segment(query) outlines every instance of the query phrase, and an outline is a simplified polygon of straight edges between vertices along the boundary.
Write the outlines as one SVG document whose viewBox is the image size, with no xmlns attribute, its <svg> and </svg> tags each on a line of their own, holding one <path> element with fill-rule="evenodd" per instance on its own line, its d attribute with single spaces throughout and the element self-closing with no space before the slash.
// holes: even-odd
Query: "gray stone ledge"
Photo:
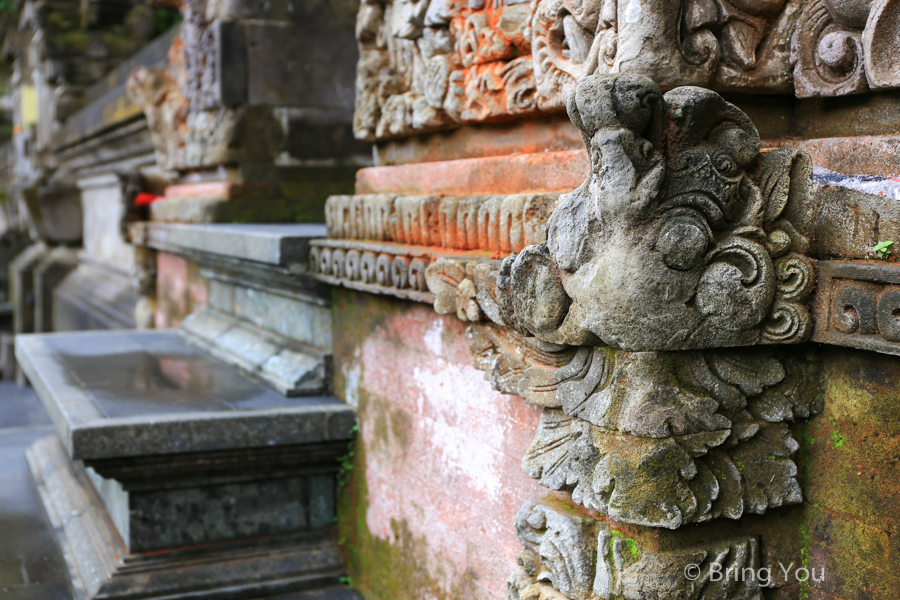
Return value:
<svg viewBox="0 0 900 600">
<path fill-rule="evenodd" d="M 190 347 L 174 332 L 144 332 L 110 331 L 17 336 L 16 356 L 43 402 L 71 458 L 82 460 L 214 451 L 348 440 L 356 418 L 352 408 L 329 396 L 290 398 L 247 379 L 226 365 Z"/>
<path fill-rule="evenodd" d="M 153 248 L 166 251 L 195 251 L 273 265 L 285 266 L 306 261 L 309 239 L 325 237 L 326 228 L 323 224 L 182 224 L 153 222 L 148 224 L 147 235 L 147 244 Z"/>
</svg>

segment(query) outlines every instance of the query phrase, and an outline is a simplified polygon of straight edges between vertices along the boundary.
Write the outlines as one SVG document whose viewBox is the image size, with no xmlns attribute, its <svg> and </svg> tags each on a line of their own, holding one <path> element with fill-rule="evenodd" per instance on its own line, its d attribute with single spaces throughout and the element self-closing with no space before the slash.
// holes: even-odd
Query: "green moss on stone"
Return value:
<svg viewBox="0 0 900 600">
<path fill-rule="evenodd" d="M 413 533 L 405 520 L 391 520 L 393 541 L 380 538 L 370 533 L 367 526 L 368 494 L 366 479 L 366 451 L 363 443 L 356 446 L 353 467 L 339 496 L 337 506 L 338 537 L 350 584 L 365 600 L 394 600 L 428 598 L 436 600 L 455 600 L 473 597 L 475 590 L 475 575 L 470 572 L 448 589 L 439 583 L 447 580 L 446 572 L 440 565 L 424 538 Z M 361 394 L 360 411 L 381 410 L 382 406 L 374 406 Z"/>
</svg>

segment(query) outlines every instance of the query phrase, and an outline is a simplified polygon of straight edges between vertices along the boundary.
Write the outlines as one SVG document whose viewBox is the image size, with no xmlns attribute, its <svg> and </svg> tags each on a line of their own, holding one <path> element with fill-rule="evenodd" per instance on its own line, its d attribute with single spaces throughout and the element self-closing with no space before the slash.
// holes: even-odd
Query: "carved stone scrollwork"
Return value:
<svg viewBox="0 0 900 600">
<path fill-rule="evenodd" d="M 434 260 L 433 251 L 429 249 L 394 244 L 387 247 L 365 242 L 317 240 L 311 244 L 307 268 L 310 275 L 331 284 L 374 293 L 384 293 L 421 302 L 435 303 L 435 296 L 428 290 L 425 280 L 425 273 L 429 264 Z"/>
<path fill-rule="evenodd" d="M 786 353 L 781 357 L 766 349 L 714 350 L 682 352 L 625 352 L 603 348 L 551 346 L 492 324 L 477 324 L 469 327 L 474 363 L 498 391 L 519 394 L 529 402 L 546 407 L 536 437 L 523 459 L 523 469 L 550 489 L 571 491 L 574 502 L 629 524 L 670 528 L 720 517 L 738 519 L 746 512 L 761 514 L 773 507 L 802 501 L 792 456 L 798 447 L 784 422 L 815 415 L 822 409 L 818 362 L 813 350 Z"/>
<path fill-rule="evenodd" d="M 361 6 L 357 22 L 359 50 L 355 131 L 358 138 L 375 141 L 455 127 L 463 123 L 480 122 L 564 108 L 566 91 L 580 78 L 594 74 L 639 73 L 653 77 L 665 90 L 682 85 L 707 85 L 718 90 L 788 94 L 794 91 L 790 41 L 803 7 L 799 0 L 618 0 L 538 0 L 534 2 L 456 3 L 441 0 L 395 1 L 366 0 Z M 854 42 L 846 42 L 844 34 L 835 33 L 810 12 L 802 44 L 804 70 L 817 67 L 818 47 L 807 47 L 824 36 L 831 46 L 822 53 L 839 70 L 846 68 L 842 43 L 869 44 L 874 37 L 852 33 Z M 886 44 L 874 40 L 875 51 L 859 52 L 861 69 L 863 54 L 881 57 L 890 52 Z M 897 81 L 889 60 L 873 58 L 878 68 L 892 73 L 883 79 Z M 886 24 L 871 31 L 892 31 L 895 10 L 886 9 L 891 16 L 880 18 Z"/>
<path fill-rule="evenodd" d="M 560 200 L 547 222 L 546 239 L 504 259 L 493 279 L 471 280 L 481 312 L 468 307 L 457 312 L 475 321 L 483 314 L 496 323 L 550 344 L 595 345 L 601 343 L 631 351 L 654 351 L 807 341 L 812 330 L 807 304 L 815 282 L 815 263 L 804 255 L 810 245 L 800 223 L 806 223 L 812 187 L 810 156 L 800 150 L 782 149 L 760 153 L 758 133 L 746 115 L 711 91 L 682 87 L 663 95 L 652 81 L 639 75 L 587 76 L 568 95 L 569 115 L 584 135 L 593 168 L 583 185 Z M 438 312 L 450 312 L 443 274 L 454 268 L 440 259 L 430 267 L 432 289 L 442 300 Z"/>
<path fill-rule="evenodd" d="M 841 2 L 834 0 L 814 0 L 805 6 L 792 40 L 792 57 L 797 97 L 832 96 L 864 92 L 870 89 L 893 88 L 900 86 L 900 70 L 896 59 L 897 45 L 895 40 L 900 30 L 900 4 L 895 0 L 880 0 L 873 2 L 858 0 Z"/>
<path fill-rule="evenodd" d="M 711 577 L 707 574 L 715 571 L 737 573 L 748 569 L 755 573 L 759 567 L 759 550 L 756 538 L 744 537 L 674 550 L 652 551 L 601 522 L 532 499 L 522 507 L 516 519 L 516 532 L 525 549 L 516 557 L 519 567 L 507 582 L 507 600 L 617 600 L 621 598 L 682 598 L 686 599 L 717 598 L 724 600 L 758 600 L 761 596 L 760 582 L 754 578 Z M 702 575 L 693 580 L 685 577 L 685 569 L 694 564 Z"/>
<path fill-rule="evenodd" d="M 868 90 L 863 53 L 861 27 L 865 22 L 865 14 L 859 15 L 854 11 L 844 14 L 841 4 L 822 0 L 814 0 L 804 9 L 792 42 L 794 67 L 795 87 L 798 97 L 843 95 L 862 92 Z M 836 19 L 831 9 L 838 15 Z M 848 5 L 862 3 L 844 3 Z"/>
</svg>

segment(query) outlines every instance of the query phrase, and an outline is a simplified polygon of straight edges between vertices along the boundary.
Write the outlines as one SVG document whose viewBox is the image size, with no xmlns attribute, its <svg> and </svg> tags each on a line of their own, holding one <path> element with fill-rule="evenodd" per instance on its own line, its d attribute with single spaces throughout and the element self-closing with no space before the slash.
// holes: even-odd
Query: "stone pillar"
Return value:
<svg viewBox="0 0 900 600">
<path fill-rule="evenodd" d="M 184 22 L 169 51 L 167 67 L 160 69 L 141 68 L 133 71 L 127 86 L 130 99 L 144 108 L 158 165 L 170 180 L 161 198 L 149 206 L 149 219 L 161 222 L 223 223 L 320 222 L 325 200 L 330 194 L 351 192 L 357 167 L 371 164 L 371 148 L 352 136 L 353 72 L 357 56 L 353 30 L 354 7 L 337 2 L 315 3 L 290 0 L 263 3 L 190 0 L 181 4 Z M 155 309 L 148 293 L 142 306 L 155 311 L 154 320 L 157 327 L 177 326 L 198 301 L 179 292 L 202 285 L 197 278 L 187 279 L 192 267 L 176 257 L 143 253 L 143 274 L 155 268 L 157 280 Z"/>
</svg>

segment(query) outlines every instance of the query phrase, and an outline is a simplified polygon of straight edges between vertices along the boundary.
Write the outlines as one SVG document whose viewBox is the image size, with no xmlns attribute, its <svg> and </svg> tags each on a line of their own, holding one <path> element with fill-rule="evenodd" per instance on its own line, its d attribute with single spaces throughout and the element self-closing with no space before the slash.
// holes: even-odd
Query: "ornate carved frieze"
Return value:
<svg viewBox="0 0 900 600">
<path fill-rule="evenodd" d="M 853 347 L 895 354 L 900 352 L 900 267 L 890 264 L 857 263 L 841 261 L 821 261 L 816 298 L 817 318 L 812 341 Z"/>
<path fill-rule="evenodd" d="M 505 252 L 518 252 L 530 245 L 546 241 L 545 224 L 560 198 L 560 194 L 517 194 L 498 196 L 471 196 L 459 197 L 374 194 L 373 195 L 331 196 L 326 203 L 326 221 L 329 236 L 336 238 L 381 241 L 428 246 L 459 250 L 487 250 Z"/>
<path fill-rule="evenodd" d="M 843 2 L 832 0 L 808 0 L 805 4 L 791 42 L 791 59 L 794 65 L 794 78 L 797 97 L 832 96 L 856 93 L 900 86 L 900 68 L 897 61 L 897 37 L 900 32 L 900 4 L 895 0 L 854 0 Z"/>
<path fill-rule="evenodd" d="M 434 295 L 428 290 L 425 280 L 425 270 L 440 253 L 436 248 L 395 244 L 376 244 L 343 240 L 315 240 L 310 243 L 309 272 L 318 279 L 330 284 L 378 294 L 385 294 L 430 304 L 434 302 Z"/>
<path fill-rule="evenodd" d="M 648 3 L 629 0 L 547 0 L 498 2 L 443 0 L 364 0 L 357 19 L 357 37 L 360 53 L 357 74 L 356 136 L 372 142 L 469 124 L 562 109 L 567 88 L 580 78 L 594 74 L 635 73 L 651 77 L 664 89 L 695 84 L 717 90 L 806 96 L 837 95 L 900 86 L 894 40 L 900 27 L 896 0 L 838 2 L 827 0 L 654 0 Z"/>
<path fill-rule="evenodd" d="M 359 51 L 355 129 L 357 138 L 374 141 L 448 128 L 464 123 L 489 121 L 563 108 L 565 91 L 579 76 L 624 72 L 646 73 L 666 88 L 687 84 L 710 86 L 717 89 L 779 93 L 792 92 L 789 40 L 800 9 L 799 1 L 739 2 L 704 0 L 657 1 L 646 3 L 596 0 L 579 3 L 562 0 L 488 2 L 471 0 L 468 4 L 452 0 L 364 0 L 356 22 Z"/>
<path fill-rule="evenodd" d="M 656 551 L 646 548 L 600 521 L 565 511 L 532 499 L 522 507 L 516 519 L 516 532 L 525 549 L 516 557 L 519 567 L 507 582 L 507 600 L 617 600 L 623 598 L 681 598 L 685 599 L 714 598 L 725 600 L 756 600 L 762 597 L 760 581 L 754 576 L 736 578 L 735 573 L 756 573 L 759 568 L 759 550 L 756 538 L 747 536 L 679 549 Z M 710 575 L 732 573 L 730 577 Z M 693 568 L 699 576 L 692 579 Z"/>
</svg>

